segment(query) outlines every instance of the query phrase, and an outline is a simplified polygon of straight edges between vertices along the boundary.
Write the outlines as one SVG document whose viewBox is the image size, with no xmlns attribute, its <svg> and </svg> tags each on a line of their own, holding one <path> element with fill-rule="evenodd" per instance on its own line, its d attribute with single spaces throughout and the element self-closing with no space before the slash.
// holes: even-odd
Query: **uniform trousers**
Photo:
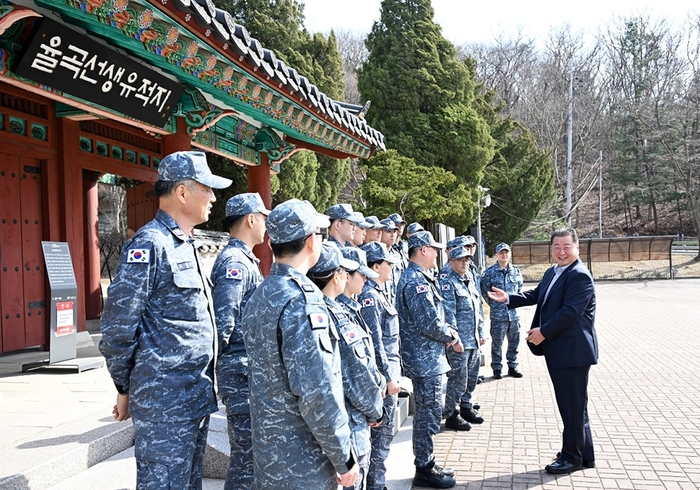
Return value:
<svg viewBox="0 0 700 490">
<path fill-rule="evenodd" d="M 386 467 L 385 462 L 388 457 L 391 443 L 394 437 L 395 423 L 395 416 L 398 396 L 396 394 L 392 395 L 387 394 L 383 400 L 384 414 L 381 425 L 371 429 L 371 442 L 372 446 L 367 481 L 367 490 L 383 490 L 386 485 Z"/>
<path fill-rule="evenodd" d="M 415 407 L 412 440 L 416 467 L 425 467 L 434 460 L 433 447 L 433 436 L 439 432 L 442 410 L 442 374 L 432 376 L 412 378 L 414 391 Z"/>
<path fill-rule="evenodd" d="M 509 368 L 516 369 L 518 365 L 517 361 L 518 347 L 520 340 L 520 327 L 519 320 L 514 320 L 510 321 L 491 321 L 490 331 L 492 340 L 491 349 L 491 366 L 494 371 L 501 371 L 503 367 L 502 362 L 503 339 L 507 338 L 508 344 L 506 355 L 506 360 Z"/>
</svg>

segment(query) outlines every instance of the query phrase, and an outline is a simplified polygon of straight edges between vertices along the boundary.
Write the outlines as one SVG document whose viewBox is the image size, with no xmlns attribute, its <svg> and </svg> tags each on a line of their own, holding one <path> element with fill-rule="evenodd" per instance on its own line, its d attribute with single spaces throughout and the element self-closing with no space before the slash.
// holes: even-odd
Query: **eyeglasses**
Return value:
<svg viewBox="0 0 700 490">
<path fill-rule="evenodd" d="M 322 237 L 323 240 L 326 240 L 328 237 L 328 229 L 326 228 L 321 228 L 323 229 L 319 229 L 312 234 L 317 235 L 318 235 Z"/>
</svg>

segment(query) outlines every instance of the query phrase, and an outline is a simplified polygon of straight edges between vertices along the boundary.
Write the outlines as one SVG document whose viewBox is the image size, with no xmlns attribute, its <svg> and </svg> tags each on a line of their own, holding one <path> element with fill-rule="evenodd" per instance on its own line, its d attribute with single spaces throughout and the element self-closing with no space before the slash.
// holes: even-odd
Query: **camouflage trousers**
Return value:
<svg viewBox="0 0 700 490">
<path fill-rule="evenodd" d="M 480 360 L 480 353 L 479 349 L 466 349 L 459 354 L 452 349 L 447 349 L 447 356 L 451 369 L 447 374 L 447 379 L 445 401 L 443 413 L 443 419 L 448 417 L 461 407 L 468 409 L 472 408 L 471 398 L 477 382 Z"/>
<path fill-rule="evenodd" d="M 371 441 L 372 447 L 370 457 L 370 461 L 367 479 L 367 490 L 383 490 L 386 483 L 386 467 L 385 462 L 389 455 L 390 447 L 394 437 L 395 423 L 395 417 L 398 395 L 386 395 L 383 401 L 384 415 L 380 426 L 371 429 Z"/>
<path fill-rule="evenodd" d="M 502 354 L 504 338 L 507 338 L 508 342 L 506 357 L 508 367 L 515 369 L 518 365 L 517 361 L 518 347 L 520 340 L 520 327 L 518 319 L 511 321 L 491 321 L 490 333 L 491 335 L 491 366 L 493 370 L 502 370 Z"/>
<path fill-rule="evenodd" d="M 414 391 L 415 409 L 412 437 L 413 450 L 415 459 L 414 463 L 416 467 L 423 467 L 431 463 L 434 459 L 433 449 L 434 447 L 433 436 L 439 432 L 442 412 L 442 374 L 433 376 L 412 378 Z"/>
<path fill-rule="evenodd" d="M 209 421 L 209 416 L 186 421 L 151 422 L 134 419 L 135 435 L 135 454 L 137 469 L 137 490 L 202 490 L 202 465 L 206 444 Z"/>
<path fill-rule="evenodd" d="M 368 472 L 370 458 L 368 453 L 357 457 L 357 461 L 359 468 L 359 475 L 354 485 L 349 487 L 343 487 L 344 490 L 364 490 Z"/>
<path fill-rule="evenodd" d="M 227 472 L 224 490 L 252 490 L 254 487 L 254 471 L 252 445 L 252 438 L 250 414 L 244 414 L 236 413 L 227 407 L 228 432 L 230 445 L 230 455 L 229 466 Z"/>
</svg>

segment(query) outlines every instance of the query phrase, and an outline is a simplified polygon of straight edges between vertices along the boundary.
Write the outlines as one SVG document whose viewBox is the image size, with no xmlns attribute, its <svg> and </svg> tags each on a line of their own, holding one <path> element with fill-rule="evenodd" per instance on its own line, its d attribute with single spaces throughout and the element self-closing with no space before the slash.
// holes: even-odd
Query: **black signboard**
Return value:
<svg viewBox="0 0 700 490">
<path fill-rule="evenodd" d="M 45 263 L 51 289 L 77 287 L 68 244 L 64 242 L 54 242 L 42 241 L 42 245 Z"/>
<path fill-rule="evenodd" d="M 50 19 L 43 18 L 12 70 L 18 75 L 38 82 L 89 102 L 95 103 L 148 123 L 162 128 L 174 110 L 184 89 L 176 82 L 92 39 Z"/>
</svg>

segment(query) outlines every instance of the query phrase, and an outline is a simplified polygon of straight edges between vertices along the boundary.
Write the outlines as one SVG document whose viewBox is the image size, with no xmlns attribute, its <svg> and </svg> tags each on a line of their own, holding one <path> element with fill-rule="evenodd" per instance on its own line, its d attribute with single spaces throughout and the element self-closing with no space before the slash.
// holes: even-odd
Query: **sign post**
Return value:
<svg viewBox="0 0 700 490">
<path fill-rule="evenodd" d="M 77 355 L 76 339 L 77 335 L 77 286 L 68 243 L 41 241 L 51 292 L 50 311 L 49 360 L 25 364 L 21 367 L 23 372 L 40 367 L 61 367 L 74 368 L 81 372 L 88 369 L 102 367 L 103 359 L 76 359 Z"/>
</svg>

